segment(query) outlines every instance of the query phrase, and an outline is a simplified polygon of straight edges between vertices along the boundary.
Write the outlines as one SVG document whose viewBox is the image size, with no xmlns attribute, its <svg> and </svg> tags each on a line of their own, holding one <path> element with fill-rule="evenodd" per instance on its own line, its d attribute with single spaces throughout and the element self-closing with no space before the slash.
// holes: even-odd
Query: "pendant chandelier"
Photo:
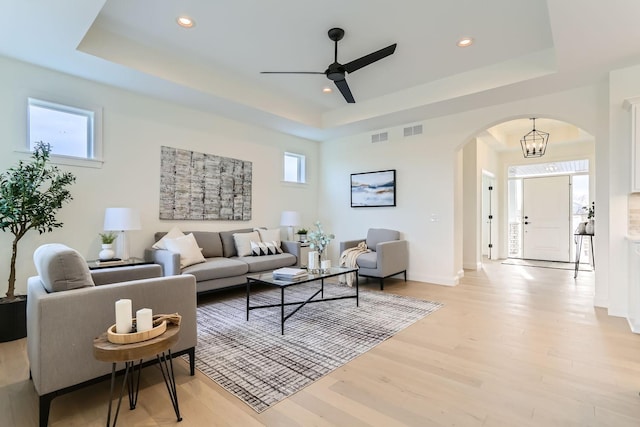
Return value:
<svg viewBox="0 0 640 427">
<path fill-rule="evenodd" d="M 529 132 L 520 140 L 524 157 L 526 158 L 541 157 L 545 154 L 547 144 L 549 136 L 549 133 L 536 130 L 535 125 L 535 118 L 530 118 L 533 122 L 533 129 Z"/>
</svg>

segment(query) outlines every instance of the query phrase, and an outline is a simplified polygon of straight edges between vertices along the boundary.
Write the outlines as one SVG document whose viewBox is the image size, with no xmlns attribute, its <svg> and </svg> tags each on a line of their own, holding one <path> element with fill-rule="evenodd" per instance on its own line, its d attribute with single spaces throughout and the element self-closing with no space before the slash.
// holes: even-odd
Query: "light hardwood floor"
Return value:
<svg viewBox="0 0 640 427">
<path fill-rule="evenodd" d="M 458 287 L 446 287 L 414 282 L 388 281 L 385 291 L 444 303 L 444 307 L 361 356 L 263 413 L 259 414 L 201 374 L 189 378 L 185 362 L 178 362 L 177 369 L 180 406 L 184 420 L 177 424 L 160 373 L 151 367 L 144 372 L 137 410 L 123 409 L 118 425 L 127 426 L 516 426 L 640 426 L 640 336 L 631 333 L 625 319 L 608 317 L 605 310 L 593 308 L 593 272 L 581 272 L 575 281 L 572 271 L 504 265 L 490 261 L 479 271 L 468 271 Z M 37 426 L 37 398 L 29 381 L 24 339 L 0 345 L 0 426 Z M 53 400 L 50 426 L 101 426 L 105 424 L 109 386 L 107 381 Z"/>
</svg>

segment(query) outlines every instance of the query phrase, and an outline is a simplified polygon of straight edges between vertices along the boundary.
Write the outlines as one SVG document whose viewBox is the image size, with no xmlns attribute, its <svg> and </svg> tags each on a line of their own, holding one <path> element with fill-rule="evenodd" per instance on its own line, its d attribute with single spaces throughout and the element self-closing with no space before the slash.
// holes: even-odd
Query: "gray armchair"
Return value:
<svg viewBox="0 0 640 427">
<path fill-rule="evenodd" d="M 400 234 L 398 231 L 386 229 L 372 229 L 368 230 L 366 241 L 367 246 L 372 252 L 360 254 L 356 259 L 357 268 L 359 268 L 358 275 L 362 277 L 378 278 L 380 282 L 380 289 L 384 290 L 384 279 L 403 273 L 406 282 L 406 273 L 408 266 L 408 241 L 400 239 Z M 355 247 L 365 239 L 345 241 L 340 243 L 340 251 L 341 255 L 347 249 Z"/>
<path fill-rule="evenodd" d="M 109 378 L 111 370 L 110 364 L 96 360 L 93 355 L 93 339 L 115 322 L 115 301 L 122 298 L 132 299 L 134 313 L 138 308 L 150 308 L 157 314 L 178 312 L 182 317 L 180 336 L 178 341 L 171 351 L 173 357 L 184 354 L 189 354 L 191 375 L 194 375 L 194 352 L 197 339 L 195 278 L 191 275 L 163 277 L 161 267 L 155 264 L 132 267 L 119 267 L 90 271 L 85 261 L 77 251 L 60 244 L 41 245 L 33 255 L 39 276 L 28 278 L 27 319 L 27 349 L 31 378 L 39 399 L 39 426 L 47 426 L 51 401 L 57 396 Z"/>
</svg>

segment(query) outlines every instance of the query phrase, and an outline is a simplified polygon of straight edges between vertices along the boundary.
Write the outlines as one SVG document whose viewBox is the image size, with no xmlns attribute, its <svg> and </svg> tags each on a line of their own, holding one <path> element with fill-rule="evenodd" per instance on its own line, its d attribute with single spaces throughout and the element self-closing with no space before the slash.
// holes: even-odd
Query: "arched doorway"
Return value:
<svg viewBox="0 0 640 427">
<path fill-rule="evenodd" d="M 574 175 L 574 172 L 562 169 L 570 162 L 586 161 L 589 165 L 588 177 L 589 199 L 594 201 L 595 177 L 595 141 L 594 137 L 576 126 L 559 120 L 540 118 L 536 119 L 536 128 L 549 132 L 550 136 L 547 149 L 544 156 L 532 159 L 523 157 L 520 139 L 533 128 L 528 117 L 506 120 L 480 132 L 462 148 L 463 170 L 463 268 L 468 269 L 480 269 L 484 259 L 505 259 L 511 255 L 514 244 L 523 243 L 513 241 L 514 233 L 510 233 L 510 228 L 514 227 L 509 197 L 510 171 L 542 170 L 548 168 L 544 175 Z M 487 227 L 488 217 L 487 213 L 488 197 L 491 198 L 491 227 Z M 488 175 L 494 177 L 491 191 L 485 190 Z M 567 228 L 566 239 L 572 238 L 572 229 Z M 559 169 L 555 170 L 550 165 L 554 165 Z"/>
</svg>

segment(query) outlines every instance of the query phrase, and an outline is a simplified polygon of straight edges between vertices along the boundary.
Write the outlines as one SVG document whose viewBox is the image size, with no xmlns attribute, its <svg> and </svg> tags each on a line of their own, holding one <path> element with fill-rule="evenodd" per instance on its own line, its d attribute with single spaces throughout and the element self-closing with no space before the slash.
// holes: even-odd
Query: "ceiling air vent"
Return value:
<svg viewBox="0 0 640 427">
<path fill-rule="evenodd" d="M 412 126 L 404 128 L 404 136 L 406 137 L 414 135 L 422 134 L 423 132 L 423 126 L 421 125 L 414 125 L 416 126 Z"/>
<path fill-rule="evenodd" d="M 383 142 L 388 140 L 388 132 L 382 132 L 380 133 L 371 135 L 371 141 L 372 143 Z"/>
</svg>

